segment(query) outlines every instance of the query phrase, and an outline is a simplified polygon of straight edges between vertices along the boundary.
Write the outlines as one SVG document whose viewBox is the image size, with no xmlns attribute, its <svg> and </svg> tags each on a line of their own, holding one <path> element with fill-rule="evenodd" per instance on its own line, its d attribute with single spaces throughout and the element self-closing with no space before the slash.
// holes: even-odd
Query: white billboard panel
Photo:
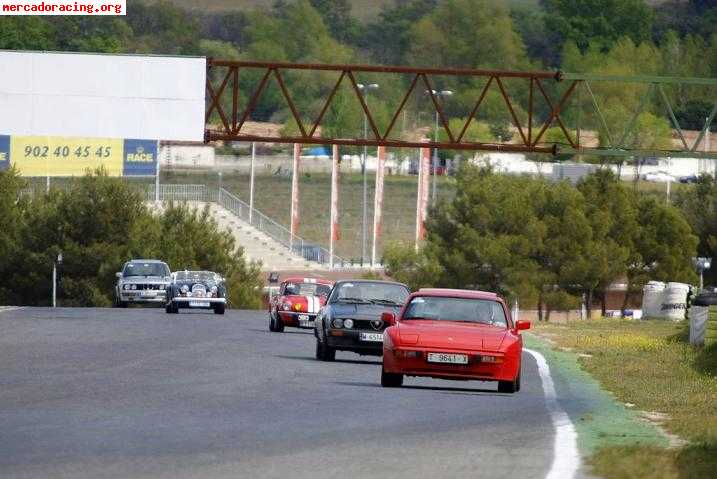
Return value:
<svg viewBox="0 0 717 479">
<path fill-rule="evenodd" d="M 84 137 L 152 139 L 183 141 L 203 141 L 204 126 L 206 59 L 196 57 L 175 57 L 0 51 L 0 121 L 0 134 L 13 135 L 79 136 Z"/>
</svg>

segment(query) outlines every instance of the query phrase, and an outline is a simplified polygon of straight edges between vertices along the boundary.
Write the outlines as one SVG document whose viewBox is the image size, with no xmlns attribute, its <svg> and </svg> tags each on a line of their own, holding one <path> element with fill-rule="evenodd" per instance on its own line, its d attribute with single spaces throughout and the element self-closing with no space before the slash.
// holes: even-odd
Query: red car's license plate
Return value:
<svg viewBox="0 0 717 479">
<path fill-rule="evenodd" d="M 427 353 L 427 361 L 434 363 L 463 364 L 468 364 L 468 356 L 464 354 L 435 353 Z"/>
</svg>

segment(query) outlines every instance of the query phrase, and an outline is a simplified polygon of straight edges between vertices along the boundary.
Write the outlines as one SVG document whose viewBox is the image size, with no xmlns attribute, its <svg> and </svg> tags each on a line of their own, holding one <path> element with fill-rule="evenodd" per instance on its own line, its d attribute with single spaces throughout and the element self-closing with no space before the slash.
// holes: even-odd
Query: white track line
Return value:
<svg viewBox="0 0 717 479">
<path fill-rule="evenodd" d="M 543 387 L 547 408 L 550 414 L 551 420 L 555 429 L 554 458 L 546 479 L 554 479 L 573 478 L 580 466 L 580 458 L 577 445 L 577 434 L 574 425 L 567 414 L 559 405 L 554 383 L 550 373 L 550 369 L 544 356 L 539 352 L 528 349 L 522 349 L 536 360 Z"/>
</svg>

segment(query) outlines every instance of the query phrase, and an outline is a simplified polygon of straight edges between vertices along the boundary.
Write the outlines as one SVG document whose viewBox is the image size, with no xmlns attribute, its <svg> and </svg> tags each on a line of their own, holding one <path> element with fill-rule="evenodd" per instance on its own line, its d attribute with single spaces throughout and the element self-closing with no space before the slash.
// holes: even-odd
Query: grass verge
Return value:
<svg viewBox="0 0 717 479">
<path fill-rule="evenodd" d="M 588 460 L 595 473 L 608 478 L 648 478 L 714 477 L 717 472 L 717 347 L 698 350 L 691 347 L 686 343 L 685 325 L 668 322 L 647 321 L 611 320 L 602 319 L 564 324 L 538 324 L 534 333 L 551 341 L 561 350 L 577 353 L 582 367 L 621 402 L 632 404 L 636 410 L 653 412 L 652 417 L 659 417 L 663 428 L 689 442 L 681 447 L 667 448 L 648 443 L 608 443 L 597 446 Z"/>
</svg>

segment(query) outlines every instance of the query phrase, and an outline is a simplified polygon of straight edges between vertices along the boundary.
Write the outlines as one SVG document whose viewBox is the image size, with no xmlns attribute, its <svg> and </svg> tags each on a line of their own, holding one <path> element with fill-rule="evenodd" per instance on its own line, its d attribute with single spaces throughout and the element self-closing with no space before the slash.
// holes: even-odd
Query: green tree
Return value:
<svg viewBox="0 0 717 479">
<path fill-rule="evenodd" d="M 428 15 L 417 22 L 411 30 L 411 45 L 407 59 L 411 64 L 435 67 L 489 68 L 520 69 L 528 64 L 524 46 L 519 35 L 515 32 L 508 10 L 503 3 L 484 0 L 448 0 L 441 3 Z"/>
<path fill-rule="evenodd" d="M 0 49 L 15 50 L 33 50 L 44 51 L 57 49 L 55 36 L 55 32 L 48 20 L 44 17 L 30 16 L 3 16 L 0 20 Z"/>
<path fill-rule="evenodd" d="M 675 203 L 679 208 L 699 240 L 697 250 L 698 256 L 710 257 L 717 262 L 717 184 L 712 176 L 704 175 L 699 178 L 696 188 L 680 190 L 676 196 Z M 714 283 L 717 279 L 717 267 L 705 272 L 707 284 Z"/>
<path fill-rule="evenodd" d="M 2 218 L 2 228 L 0 228 L 0 277 L 9 278 L 14 264 L 13 260 L 17 255 L 21 247 L 21 234 L 24 227 L 25 210 L 27 202 L 26 198 L 21 197 L 20 193 L 25 184 L 14 169 L 0 171 L 0 218 Z M 10 293 L 11 283 L 4 281 L 0 284 L 0 303 L 7 304 L 13 304 Z"/>
<path fill-rule="evenodd" d="M 578 2 L 570 0 L 545 0 L 547 30 L 559 33 L 560 42 L 575 42 L 583 53 L 592 47 L 602 50 L 609 50 L 620 37 L 628 36 L 636 43 L 650 40 L 653 15 L 653 11 L 644 0 L 589 0 Z"/>
<path fill-rule="evenodd" d="M 356 35 L 355 40 L 358 47 L 368 52 L 370 57 L 374 62 L 382 64 L 407 64 L 406 56 L 412 45 L 412 28 L 418 21 L 434 9 L 439 2 L 435 0 L 401 0 L 393 4 L 386 4 L 375 22 L 369 23 L 361 32 Z M 387 41 L 387 32 L 390 32 L 390 41 Z"/>
<path fill-rule="evenodd" d="M 311 4 L 321 15 L 325 24 L 327 25 L 333 38 L 341 42 L 346 43 L 350 41 L 355 33 L 356 22 L 351 15 L 351 2 L 344 0 L 311 0 Z"/>
<path fill-rule="evenodd" d="M 697 277 L 691 259 L 696 256 L 699 239 L 694 235 L 690 226 L 678 209 L 651 196 L 643 196 L 638 203 L 638 213 L 639 233 L 635 241 L 638 255 L 636 261 L 632 263 L 629 272 L 631 281 L 637 284 L 643 284 L 649 279 L 664 281 L 677 281 L 695 284 Z"/>
<path fill-rule="evenodd" d="M 634 194 L 609 170 L 599 170 L 584 178 L 578 185 L 578 190 L 582 193 L 586 206 L 586 216 L 591 224 L 593 243 L 585 258 L 588 276 L 585 280 L 586 284 L 592 284 L 596 288 L 584 292 L 591 296 L 596 292 L 602 301 L 603 315 L 606 308 L 605 299 L 608 286 L 615 280 L 628 274 L 628 265 L 638 260 L 638 253 L 635 243 L 639 230 L 637 218 L 637 209 Z M 628 276 L 628 292 L 643 285 L 630 282 Z"/>
</svg>

